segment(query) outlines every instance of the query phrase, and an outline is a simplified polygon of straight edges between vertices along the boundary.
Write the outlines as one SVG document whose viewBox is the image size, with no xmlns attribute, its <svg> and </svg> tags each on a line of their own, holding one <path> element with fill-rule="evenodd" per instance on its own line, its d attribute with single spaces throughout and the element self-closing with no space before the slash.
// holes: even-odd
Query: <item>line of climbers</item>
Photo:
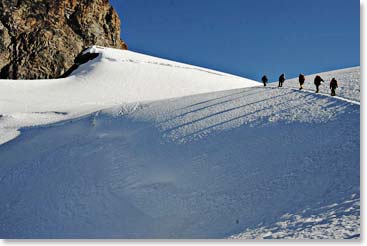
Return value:
<svg viewBox="0 0 367 246">
<path fill-rule="evenodd" d="M 331 97 L 336 95 L 336 90 L 338 87 L 338 83 L 336 79 L 334 78 L 332 78 L 330 82 Z M 316 87 L 316 93 L 319 93 L 319 88 L 322 82 L 324 82 L 324 81 L 318 74 L 314 79 L 314 84 Z M 299 76 L 299 82 L 300 86 L 299 90 L 302 90 L 306 79 L 305 80 L 305 76 L 301 73 Z M 278 87 L 283 87 L 283 83 L 284 83 L 286 79 L 284 74 L 285 73 L 281 74 L 279 78 L 279 82 Z M 262 78 L 262 83 L 263 81 L 264 86 L 266 86 L 268 82 L 268 79 L 266 75 L 265 74 Z"/>
</svg>

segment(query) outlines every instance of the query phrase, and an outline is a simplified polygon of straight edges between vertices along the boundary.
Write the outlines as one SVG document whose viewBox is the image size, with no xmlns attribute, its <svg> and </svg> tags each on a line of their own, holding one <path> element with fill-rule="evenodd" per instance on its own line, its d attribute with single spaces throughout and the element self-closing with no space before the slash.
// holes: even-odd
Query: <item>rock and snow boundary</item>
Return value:
<svg viewBox="0 0 367 246">
<path fill-rule="evenodd" d="M 227 74 L 211 70 L 136 53 L 131 51 L 93 46 L 83 53 L 97 53 L 101 55 L 87 63 L 82 65 L 67 78 L 48 80 L 0 80 L 0 115 L 0 144 L 8 141 L 19 135 L 18 129 L 23 127 L 41 125 L 79 117 L 106 108 L 126 103 L 158 100 L 216 91 L 240 88 L 260 85 L 257 82 Z"/>
<path fill-rule="evenodd" d="M 288 88 L 260 87 L 256 82 L 209 70 L 124 51 L 93 47 L 89 52 L 100 52 L 98 58 L 80 67 L 69 78 L 52 81 L 50 85 L 43 81 L 0 81 L 0 88 L 6 92 L 0 96 L 0 105 L 3 115 L 0 119 L 0 127 L 6 132 L 26 126 L 48 124 L 41 127 L 22 128 L 20 136 L 0 146 L 0 238 L 238 238 L 243 239 L 266 238 L 320 238 L 335 239 L 360 238 L 359 140 L 359 90 L 353 90 L 347 100 Z M 358 72 L 355 68 L 336 72 L 341 84 L 346 85 L 338 92 L 342 98 L 346 88 L 359 88 Z"/>
</svg>

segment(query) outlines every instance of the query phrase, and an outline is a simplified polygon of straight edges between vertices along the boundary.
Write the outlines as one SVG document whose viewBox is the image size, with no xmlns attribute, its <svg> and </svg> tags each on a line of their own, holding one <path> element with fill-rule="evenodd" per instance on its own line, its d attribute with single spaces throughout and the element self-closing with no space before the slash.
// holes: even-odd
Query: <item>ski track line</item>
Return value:
<svg viewBox="0 0 367 246">
<path fill-rule="evenodd" d="M 285 87 L 281 89 L 287 89 L 292 91 L 306 94 L 307 93 L 314 94 L 326 97 L 333 98 L 350 103 L 356 105 L 360 106 L 360 102 L 352 100 L 337 96 L 333 96 L 323 93 L 315 93 L 314 91 L 305 89 L 301 90 L 293 88 Z M 44 124 L 29 126 L 21 127 L 13 130 L 21 131 L 21 129 L 26 128 L 49 127 L 48 126 L 61 124 L 72 121 L 76 119 L 87 117 L 91 117 L 88 114 L 86 115 L 79 116 L 75 118 L 65 119 L 60 121 Z M 255 86 L 251 88 L 246 88 L 249 90 L 259 88 L 265 88 L 266 90 L 273 89 L 280 89 L 276 86 L 263 87 L 259 86 Z M 61 114 L 65 115 L 65 112 L 57 112 L 51 111 L 51 114 L 52 113 Z M 50 112 L 32 112 L 39 114 L 50 113 Z M 9 140 L 0 144 L 1 145 L 6 143 L 9 142 L 15 138 L 13 138 Z M 133 112 L 137 110 L 138 106 L 139 105 L 135 105 Z M 217 100 L 215 98 L 211 100 Z M 139 101 L 135 103 L 139 104 Z M 226 97 L 230 96 L 231 95 L 227 95 Z"/>
<path fill-rule="evenodd" d="M 162 66 L 173 68 L 195 70 L 212 74 L 220 76 L 234 77 L 234 75 L 229 75 L 224 73 L 212 71 L 210 69 L 202 68 L 194 66 L 177 65 L 175 64 L 163 63 L 151 61 L 138 60 L 132 59 L 124 59 L 120 60 L 123 62 L 127 62 L 139 64 L 146 64 Z"/>
<path fill-rule="evenodd" d="M 306 92 L 320 95 L 332 98 L 334 98 L 338 99 L 342 101 L 348 102 L 352 104 L 359 105 L 360 107 L 360 102 L 352 100 L 337 96 L 332 96 L 327 94 L 321 93 L 316 93 L 310 90 L 306 90 L 302 89 L 303 90 L 295 89 L 291 88 L 291 90 L 295 91 L 304 92 L 302 91 Z"/>
<path fill-rule="evenodd" d="M 325 96 L 326 97 L 338 99 L 342 101 L 348 102 L 352 104 L 354 104 L 360 106 L 360 102 L 352 100 L 337 96 L 333 96 L 323 93 L 315 93 L 314 91 L 305 89 L 299 90 L 299 89 L 283 87 L 286 89 L 288 89 L 297 92 L 305 93 L 309 93 L 317 95 Z M 269 88 L 279 88 L 275 86 L 271 87 L 266 87 Z"/>
</svg>

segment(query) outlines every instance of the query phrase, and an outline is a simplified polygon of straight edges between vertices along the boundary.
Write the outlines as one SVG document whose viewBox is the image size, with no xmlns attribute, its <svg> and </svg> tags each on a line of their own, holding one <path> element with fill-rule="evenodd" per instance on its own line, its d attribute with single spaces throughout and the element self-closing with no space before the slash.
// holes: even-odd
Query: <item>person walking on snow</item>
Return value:
<svg viewBox="0 0 367 246">
<path fill-rule="evenodd" d="M 332 78 L 332 80 L 330 82 L 331 96 L 335 96 L 336 94 L 336 88 L 338 88 L 338 84 L 336 79 L 334 78 Z"/>
<path fill-rule="evenodd" d="M 320 83 L 325 81 L 318 75 L 317 75 L 314 80 L 314 83 L 316 87 L 316 93 L 319 93 L 319 86 L 322 84 Z"/>
<path fill-rule="evenodd" d="M 268 79 L 266 75 L 265 74 L 262 78 L 262 81 L 264 85 L 264 87 L 267 85 Z"/>
<path fill-rule="evenodd" d="M 286 79 L 285 78 L 285 74 L 284 73 L 280 75 L 279 79 L 279 83 L 278 87 L 282 87 L 284 82 Z"/>
<path fill-rule="evenodd" d="M 299 82 L 300 86 L 299 90 L 302 90 L 303 89 L 303 85 L 305 81 L 305 76 L 301 73 L 299 76 Z"/>
</svg>

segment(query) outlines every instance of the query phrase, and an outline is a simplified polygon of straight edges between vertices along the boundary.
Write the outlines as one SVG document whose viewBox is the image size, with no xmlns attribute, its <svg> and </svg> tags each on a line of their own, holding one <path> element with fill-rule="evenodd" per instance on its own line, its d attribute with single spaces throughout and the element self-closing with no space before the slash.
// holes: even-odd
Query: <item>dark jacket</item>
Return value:
<svg viewBox="0 0 367 246">
<path fill-rule="evenodd" d="M 330 89 L 334 89 L 338 88 L 338 84 L 336 79 L 334 77 L 330 82 Z"/>
<path fill-rule="evenodd" d="M 299 75 L 299 80 L 300 84 L 303 84 L 305 81 L 305 76 L 302 74 Z"/>
<path fill-rule="evenodd" d="M 318 75 L 317 75 L 314 80 L 314 84 L 316 85 L 320 85 L 322 81 L 323 82 L 325 81 Z"/>
<path fill-rule="evenodd" d="M 262 78 L 262 82 L 265 83 L 269 82 L 268 81 L 268 79 L 266 75 L 265 74 Z"/>
<path fill-rule="evenodd" d="M 285 80 L 285 76 L 283 73 L 281 76 L 280 74 L 279 81 L 281 83 L 283 83 Z"/>
</svg>

